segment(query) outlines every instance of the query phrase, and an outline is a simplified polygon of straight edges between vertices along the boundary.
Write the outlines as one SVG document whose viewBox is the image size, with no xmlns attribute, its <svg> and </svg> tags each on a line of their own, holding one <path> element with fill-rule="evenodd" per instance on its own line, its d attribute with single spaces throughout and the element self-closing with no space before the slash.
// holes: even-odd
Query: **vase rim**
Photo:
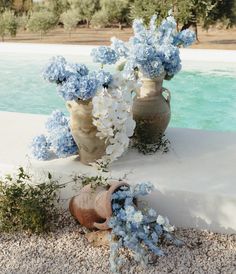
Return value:
<svg viewBox="0 0 236 274">
<path fill-rule="evenodd" d="M 139 76 L 139 78 L 143 81 L 156 81 L 162 79 L 163 81 L 166 75 L 166 72 L 165 71 L 160 74 L 160 75 L 153 78 L 151 78 L 143 76 L 144 75 L 140 73 Z"/>
</svg>

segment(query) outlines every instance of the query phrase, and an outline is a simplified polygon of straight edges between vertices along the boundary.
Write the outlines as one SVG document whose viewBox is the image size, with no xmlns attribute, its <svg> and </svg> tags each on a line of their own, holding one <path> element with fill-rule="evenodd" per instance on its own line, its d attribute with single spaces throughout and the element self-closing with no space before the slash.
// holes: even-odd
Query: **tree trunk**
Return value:
<svg viewBox="0 0 236 274">
<path fill-rule="evenodd" d="M 86 21 L 86 25 L 88 29 L 90 25 L 90 22 L 87 18 Z"/>
<path fill-rule="evenodd" d="M 3 43 L 4 41 L 4 36 L 5 35 L 1 36 L 2 40 Z"/>
<path fill-rule="evenodd" d="M 123 28 L 122 23 L 119 22 L 119 30 L 122 30 Z"/>
<path fill-rule="evenodd" d="M 197 23 L 195 22 L 193 25 L 193 26 L 195 33 L 196 37 L 196 41 L 199 42 L 198 35 Z"/>
</svg>

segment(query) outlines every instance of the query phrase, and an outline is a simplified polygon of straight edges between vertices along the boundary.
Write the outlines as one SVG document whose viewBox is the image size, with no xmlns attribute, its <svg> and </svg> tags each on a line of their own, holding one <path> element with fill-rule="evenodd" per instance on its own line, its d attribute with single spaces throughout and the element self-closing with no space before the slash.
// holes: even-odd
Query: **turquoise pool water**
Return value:
<svg viewBox="0 0 236 274">
<path fill-rule="evenodd" d="M 170 89 L 172 97 L 171 103 L 172 111 L 171 127 L 179 127 L 226 131 L 236 131 L 236 83 L 235 76 L 223 69 L 209 72 L 191 71 L 182 71 L 170 81 L 165 81 L 164 86 Z M 41 71 L 50 56 L 45 55 L 41 56 L 32 56 L 13 54 L 0 55 L 0 111 L 7 111 L 28 113 L 41 114 L 50 114 L 52 110 L 58 108 L 66 112 L 64 102 L 57 94 L 55 85 L 45 82 L 41 76 Z M 87 57 L 70 57 L 69 59 L 83 62 L 87 62 L 89 67 L 95 67 Z"/>
</svg>

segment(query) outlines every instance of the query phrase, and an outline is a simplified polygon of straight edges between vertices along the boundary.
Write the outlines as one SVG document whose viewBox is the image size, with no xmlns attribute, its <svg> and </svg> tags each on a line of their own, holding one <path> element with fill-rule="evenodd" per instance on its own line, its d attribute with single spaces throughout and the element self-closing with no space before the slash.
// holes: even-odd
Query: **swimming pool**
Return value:
<svg viewBox="0 0 236 274">
<path fill-rule="evenodd" d="M 172 97 L 171 105 L 172 109 L 172 116 L 170 126 L 177 127 L 227 131 L 236 131 L 236 68 L 233 63 L 229 69 L 226 65 L 221 64 L 216 66 L 215 63 L 208 62 L 208 69 L 198 61 L 185 61 L 183 70 L 170 81 L 165 81 L 164 86 L 170 89 Z M 41 70 L 49 58 L 54 55 L 53 51 L 46 53 L 10 52 L 2 52 L 2 54 L 0 49 L 0 111 L 6 111 L 30 113 L 41 114 L 50 114 L 52 110 L 58 108 L 66 112 L 64 101 L 57 95 L 56 86 L 48 83 L 44 81 L 41 75 Z M 96 68 L 89 57 L 81 52 L 78 54 L 60 54 L 66 56 L 70 61 L 86 62 L 90 68 Z"/>
</svg>

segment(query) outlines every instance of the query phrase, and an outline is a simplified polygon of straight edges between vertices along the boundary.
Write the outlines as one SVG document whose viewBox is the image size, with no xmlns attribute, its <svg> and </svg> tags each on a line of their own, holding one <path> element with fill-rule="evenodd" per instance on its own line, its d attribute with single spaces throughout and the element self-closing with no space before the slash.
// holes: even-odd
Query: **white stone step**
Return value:
<svg viewBox="0 0 236 274">
<path fill-rule="evenodd" d="M 149 202 L 160 214 L 168 216 L 172 224 L 181 227 L 192 227 L 225 233 L 236 233 L 236 132 L 220 132 L 175 128 L 169 128 L 166 134 L 171 143 L 170 150 L 167 154 L 157 153 L 153 155 L 145 156 L 134 150 L 130 150 L 111 166 L 111 176 L 118 178 L 123 177 L 126 173 L 126 180 L 132 184 L 150 180 L 155 185 L 156 191 L 147 198 Z M 94 168 L 82 165 L 74 156 L 64 159 L 58 159 L 42 162 L 29 159 L 27 155 L 29 151 L 28 147 L 32 137 L 44 131 L 44 123 L 47 116 L 14 113 L 0 112 L 0 172 L 3 173 L 17 166 L 31 164 L 34 169 L 53 172 L 54 176 L 67 180 L 69 176 L 75 173 L 93 174 L 97 172 Z M 62 192 L 62 198 L 69 198 L 75 194 L 70 187 Z"/>
</svg>

